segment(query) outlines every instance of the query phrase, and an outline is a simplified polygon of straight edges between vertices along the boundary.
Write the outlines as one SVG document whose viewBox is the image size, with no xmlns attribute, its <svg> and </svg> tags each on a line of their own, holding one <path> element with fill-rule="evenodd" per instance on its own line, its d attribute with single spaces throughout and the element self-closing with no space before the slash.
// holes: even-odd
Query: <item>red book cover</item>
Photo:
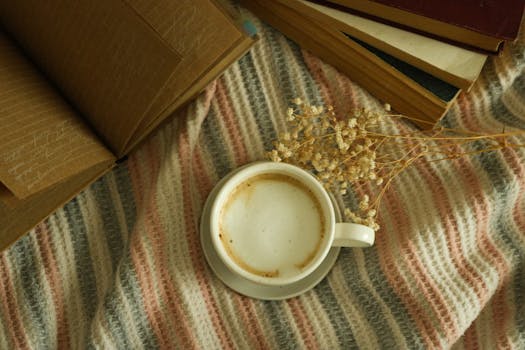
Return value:
<svg viewBox="0 0 525 350">
<path fill-rule="evenodd" d="M 371 0 L 371 1 L 402 10 L 462 27 L 490 36 L 508 40 L 514 40 L 517 36 L 525 4 L 525 0 L 442 0 L 438 1 L 434 0 Z"/>
</svg>

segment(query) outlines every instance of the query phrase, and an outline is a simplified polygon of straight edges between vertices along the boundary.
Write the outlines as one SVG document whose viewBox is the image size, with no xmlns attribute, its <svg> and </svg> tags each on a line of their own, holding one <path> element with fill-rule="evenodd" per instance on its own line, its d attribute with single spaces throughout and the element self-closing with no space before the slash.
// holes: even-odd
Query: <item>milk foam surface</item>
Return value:
<svg viewBox="0 0 525 350">
<path fill-rule="evenodd" d="M 257 175 L 239 185 L 229 198 L 221 213 L 221 239 L 229 255 L 242 268 L 258 275 L 274 277 L 289 277 L 295 275 L 308 265 L 317 252 L 324 235 L 325 225 L 324 219 L 319 202 L 309 189 L 298 181 L 288 176 L 279 174 Z"/>
</svg>

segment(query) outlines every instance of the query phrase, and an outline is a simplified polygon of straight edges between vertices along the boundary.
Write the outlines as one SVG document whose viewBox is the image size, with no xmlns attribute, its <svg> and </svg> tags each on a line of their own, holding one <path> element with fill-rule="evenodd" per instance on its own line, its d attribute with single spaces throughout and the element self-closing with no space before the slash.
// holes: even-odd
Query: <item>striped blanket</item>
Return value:
<svg viewBox="0 0 525 350">
<path fill-rule="evenodd" d="M 129 156 L 128 160 L 91 186 L 0 255 L 0 349 L 30 348 L 181 349 L 284 349 L 525 348 L 525 150 L 510 149 L 443 162 L 418 161 L 399 176 L 385 196 L 379 211 L 379 229 L 374 248 L 342 250 L 331 272 L 316 287 L 300 296 L 281 301 L 264 301 L 244 297 L 225 286 L 207 265 L 199 240 L 199 219 L 206 197 L 221 177 L 240 165 L 263 158 L 278 133 L 286 129 L 286 109 L 295 96 L 315 105 L 332 105 L 341 116 L 358 107 L 381 108 L 382 104 L 363 89 L 246 12 L 254 20 L 261 38 L 252 50 L 217 79 L 188 107 Z M 475 87 L 457 101 L 443 121 L 446 126 L 491 132 L 525 127 L 525 36 L 499 56 L 489 59 Z M 399 122 L 400 130 L 412 126 Z"/>
</svg>

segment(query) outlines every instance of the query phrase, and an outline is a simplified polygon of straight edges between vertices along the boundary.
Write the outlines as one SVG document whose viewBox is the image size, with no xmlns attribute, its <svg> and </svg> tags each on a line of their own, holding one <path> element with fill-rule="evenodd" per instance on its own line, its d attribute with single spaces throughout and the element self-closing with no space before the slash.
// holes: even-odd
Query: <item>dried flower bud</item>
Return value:
<svg viewBox="0 0 525 350">
<path fill-rule="evenodd" d="M 284 144 L 279 142 L 276 146 L 278 152 L 284 152 L 288 149 L 287 148 Z"/>
<path fill-rule="evenodd" d="M 279 162 L 283 159 L 280 158 L 277 150 L 272 150 L 270 153 L 270 159 L 275 162 Z"/>
<path fill-rule="evenodd" d="M 359 204 L 359 209 L 363 211 L 367 210 L 369 205 L 368 198 L 369 197 L 365 197 L 368 199 L 366 201 L 364 197 Z"/>
<path fill-rule="evenodd" d="M 313 159 L 315 160 L 311 160 L 313 161 L 311 162 L 317 172 L 320 172 L 324 170 L 320 161 Z"/>
<path fill-rule="evenodd" d="M 350 118 L 347 122 L 348 127 L 350 128 L 354 128 L 357 124 L 357 119 L 355 118 Z"/>
<path fill-rule="evenodd" d="M 319 176 L 322 180 L 326 180 L 330 178 L 330 174 L 327 172 L 322 172 Z"/>
</svg>

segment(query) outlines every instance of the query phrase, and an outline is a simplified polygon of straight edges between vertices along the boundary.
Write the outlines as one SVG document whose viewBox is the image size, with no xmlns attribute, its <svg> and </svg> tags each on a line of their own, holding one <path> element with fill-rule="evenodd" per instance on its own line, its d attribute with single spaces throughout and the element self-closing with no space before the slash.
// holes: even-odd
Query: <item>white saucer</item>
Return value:
<svg viewBox="0 0 525 350">
<path fill-rule="evenodd" d="M 243 295 L 254 298 L 264 300 L 280 300 L 295 297 L 311 289 L 319 283 L 329 272 L 333 266 L 340 252 L 340 247 L 335 247 L 331 248 L 327 256 L 318 268 L 305 278 L 293 283 L 283 286 L 271 286 L 258 284 L 235 274 L 227 268 L 216 253 L 212 243 L 209 231 L 209 221 L 211 204 L 218 190 L 222 185 L 232 174 L 231 172 L 217 184 L 207 198 L 201 217 L 200 228 L 200 238 L 203 251 L 208 264 L 218 278 L 226 285 L 233 290 Z M 339 220 L 340 213 L 336 210 L 336 219 Z"/>
</svg>

